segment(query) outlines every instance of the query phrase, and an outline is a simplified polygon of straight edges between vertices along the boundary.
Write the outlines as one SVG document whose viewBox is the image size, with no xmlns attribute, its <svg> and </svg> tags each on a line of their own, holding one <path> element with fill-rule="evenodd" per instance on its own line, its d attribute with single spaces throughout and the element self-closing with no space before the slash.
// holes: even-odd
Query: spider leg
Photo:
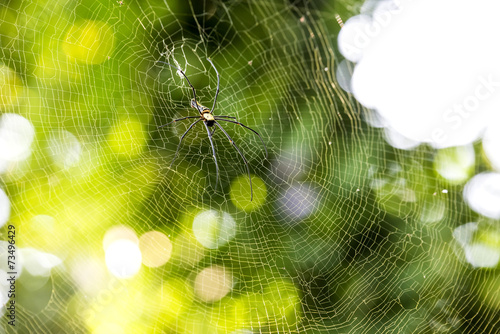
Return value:
<svg viewBox="0 0 500 334">
<path fill-rule="evenodd" d="M 161 128 L 175 122 L 186 119 L 193 118 L 199 118 L 199 116 L 188 116 L 186 117 L 181 118 L 177 119 L 176 119 L 170 122 L 160 126 L 157 127 L 160 128 Z"/>
<path fill-rule="evenodd" d="M 222 116 L 218 115 L 213 117 L 221 118 L 225 118 L 236 119 L 236 117 L 230 116 Z"/>
<path fill-rule="evenodd" d="M 191 83 L 188 78 L 183 71 L 179 68 L 171 64 L 161 61 L 157 61 L 155 62 L 160 63 L 168 65 L 174 68 L 182 74 L 187 81 L 193 92 L 193 96 L 196 103 L 197 102 L 195 90 L 194 86 Z"/>
<path fill-rule="evenodd" d="M 215 121 L 215 125 L 221 129 L 229 140 L 230 142 L 236 149 L 244 161 L 244 162 L 246 166 L 249 180 L 251 192 L 251 202 L 253 199 L 253 191 L 251 178 L 250 173 L 249 165 L 244 155 L 232 139 L 218 122 Z"/>
<path fill-rule="evenodd" d="M 266 154 L 266 160 L 268 157 L 268 153 L 267 148 L 261 136 L 256 131 L 245 125 L 241 123 L 240 122 L 223 119 L 219 119 L 220 116 L 215 116 L 214 118 L 217 120 L 238 124 L 251 131 L 257 135 L 260 139 L 264 147 Z"/>
<path fill-rule="evenodd" d="M 216 182 L 215 189 L 217 189 L 219 175 L 219 171 L 216 157 L 215 152 L 214 143 L 213 145 L 212 135 L 208 126 L 205 121 L 203 124 L 205 125 L 210 142 L 212 148 L 213 156 L 215 162 L 216 168 Z"/>
<path fill-rule="evenodd" d="M 216 68 L 212 62 L 210 58 L 207 58 L 208 62 L 209 61 L 216 72 L 217 76 L 217 86 L 216 93 L 215 95 L 212 110 L 211 108 L 210 113 L 212 113 L 215 107 L 217 98 L 219 93 L 219 91 L 220 77 L 218 72 Z"/>
<path fill-rule="evenodd" d="M 212 137 L 216 129 L 216 127 L 213 127 L 213 129 L 211 133 Z"/>
<path fill-rule="evenodd" d="M 181 137 L 180 140 L 179 144 L 178 144 L 176 152 L 174 156 L 174 158 L 171 163 L 169 167 L 171 167 L 175 160 L 178 154 L 178 152 L 182 143 L 182 141 L 186 135 L 198 122 L 202 120 L 203 119 L 198 119 L 198 120 L 191 124 L 190 126 Z"/>
</svg>

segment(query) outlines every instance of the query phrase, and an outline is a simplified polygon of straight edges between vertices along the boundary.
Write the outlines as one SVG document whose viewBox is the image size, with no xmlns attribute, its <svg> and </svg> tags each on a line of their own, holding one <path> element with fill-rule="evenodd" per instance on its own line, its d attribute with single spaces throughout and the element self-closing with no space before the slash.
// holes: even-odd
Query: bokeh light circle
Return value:
<svg viewBox="0 0 500 334">
<path fill-rule="evenodd" d="M 230 274 L 224 267 L 216 265 L 216 266 L 207 267 L 197 274 L 194 284 L 194 291 L 197 297 L 206 302 L 214 302 L 220 300 L 230 292 L 232 288 L 233 282 L 232 276 Z"/>
<path fill-rule="evenodd" d="M 115 277 L 122 278 L 130 278 L 137 274 L 141 266 L 142 258 L 140 250 L 137 244 L 129 240 L 121 239 L 113 242 L 105 249 L 105 258 L 108 269 Z"/>
<path fill-rule="evenodd" d="M 297 183 L 291 186 L 281 193 L 278 203 L 278 209 L 286 219 L 284 220 L 289 224 L 294 224 L 310 215 L 319 207 L 318 200 L 318 194 L 311 184 L 304 183 L 302 184 Z"/>
<path fill-rule="evenodd" d="M 241 175 L 231 182 L 230 197 L 233 204 L 240 209 L 244 211 L 249 212 L 256 210 L 259 208 L 265 203 L 267 195 L 267 188 L 263 180 L 256 176 L 251 176 L 252 181 L 253 195 L 253 199 L 251 202 L 251 194 L 248 176 L 246 175 Z"/>
<path fill-rule="evenodd" d="M 103 249 L 107 249 L 111 243 L 117 240 L 123 239 L 128 240 L 135 243 L 135 244 L 139 244 L 139 240 L 134 230 L 127 226 L 121 225 L 117 225 L 108 229 L 105 234 L 103 240 Z"/>
<path fill-rule="evenodd" d="M 56 165 L 63 169 L 68 169 L 75 165 L 79 162 L 82 152 L 82 146 L 79 140 L 71 133 L 67 131 L 62 130 L 52 133 L 49 139 L 48 146 L 49 153 L 53 160 Z"/>
<path fill-rule="evenodd" d="M 213 210 L 208 210 L 200 213 L 193 219 L 193 232 L 197 241 L 205 247 L 211 249 L 216 249 L 226 244 L 233 239 L 236 234 L 236 223 L 232 216 L 225 212 L 220 213 L 220 212 Z"/>
<path fill-rule="evenodd" d="M 139 239 L 139 245 L 142 255 L 142 260 L 143 264 L 149 267 L 158 267 L 165 264 L 170 258 L 172 254 L 172 244 L 169 238 L 164 234 L 158 231 L 151 231 L 142 235 Z"/>
<path fill-rule="evenodd" d="M 486 173 L 482 173 L 475 176 L 469 180 L 464 189 L 463 194 L 465 200 L 474 211 L 488 217 L 496 219 L 500 218 L 500 173 L 487 172 Z"/>
<path fill-rule="evenodd" d="M 7 113 L 1 116 L 0 121 L 0 160 L 11 161 L 20 161 L 26 159 L 31 153 L 31 145 L 35 137 L 35 130 L 30 121 L 20 115 Z"/>
</svg>

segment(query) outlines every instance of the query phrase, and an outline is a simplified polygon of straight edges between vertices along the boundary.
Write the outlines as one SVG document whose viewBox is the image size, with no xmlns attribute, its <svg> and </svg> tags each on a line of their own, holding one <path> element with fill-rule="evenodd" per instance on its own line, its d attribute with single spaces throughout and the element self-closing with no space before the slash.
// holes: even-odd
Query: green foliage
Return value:
<svg viewBox="0 0 500 334">
<path fill-rule="evenodd" d="M 362 122 L 362 109 L 335 81 L 337 24 L 335 13 L 346 19 L 360 7 L 358 0 L 331 4 L 326 1 L 129 1 L 20 1 L 0 6 L 0 111 L 22 115 L 34 125 L 35 137 L 26 159 L 7 163 L 0 176 L 11 205 L 10 223 L 18 228 L 17 247 L 50 253 L 61 259 L 64 265 L 44 268 L 50 273 L 42 275 L 28 255 L 19 281 L 18 318 L 20 332 L 55 333 L 367 333 L 496 332 L 499 303 L 497 268 L 484 273 L 460 261 L 459 250 L 452 237 L 453 229 L 475 217 L 461 201 L 461 187 L 474 167 L 462 161 L 467 152 L 456 150 L 434 152 L 429 147 L 403 153 L 386 145 L 379 131 Z M 211 107 L 218 81 L 206 57 L 211 58 L 221 75 L 220 94 L 213 114 L 233 116 L 262 135 L 271 155 L 267 161 L 257 136 L 234 123 L 221 124 L 248 157 L 254 190 L 251 202 L 246 165 L 218 128 L 214 135 L 220 170 L 219 187 L 215 189 L 215 167 L 205 128 L 199 123 L 184 140 L 176 162 L 170 166 L 180 138 L 191 123 L 182 121 L 157 129 L 176 118 L 197 114 L 190 106 L 192 90 L 175 69 L 155 61 L 161 60 L 182 68 L 195 88 L 199 102 Z M 144 266 L 129 279 L 114 277 L 106 258 L 106 244 L 122 237 L 140 246 L 140 237 L 150 230 L 164 233 L 171 242 L 171 250 L 157 242 L 157 255 L 172 251 L 168 262 L 155 268 Z M 481 224 L 473 240 L 497 250 L 500 232 L 493 224 Z M 202 270 L 221 267 L 224 275 L 213 275 L 200 283 Z M 459 174 L 458 181 L 445 178 L 446 167 Z M 117 225 L 129 227 L 118 234 L 109 233 Z M 4 330 L 12 330 L 4 320 Z"/>
</svg>

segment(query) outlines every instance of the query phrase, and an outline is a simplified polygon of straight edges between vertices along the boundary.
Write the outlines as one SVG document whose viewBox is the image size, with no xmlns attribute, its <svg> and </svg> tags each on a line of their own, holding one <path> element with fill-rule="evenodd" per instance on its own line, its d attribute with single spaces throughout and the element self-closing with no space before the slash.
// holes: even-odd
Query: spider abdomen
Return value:
<svg viewBox="0 0 500 334">
<path fill-rule="evenodd" d="M 215 121 L 214 116 L 210 113 L 211 112 L 207 109 L 203 111 L 202 118 L 209 127 L 213 126 Z"/>
</svg>

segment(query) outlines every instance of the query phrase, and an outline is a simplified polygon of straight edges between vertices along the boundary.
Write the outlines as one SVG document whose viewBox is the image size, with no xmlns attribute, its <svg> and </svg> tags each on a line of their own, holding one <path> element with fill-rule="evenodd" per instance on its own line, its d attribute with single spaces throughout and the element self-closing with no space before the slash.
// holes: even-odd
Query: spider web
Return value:
<svg viewBox="0 0 500 334">
<path fill-rule="evenodd" d="M 381 132 L 363 121 L 364 109 L 336 82 L 338 17 L 348 18 L 359 11 L 360 2 L 352 1 L 334 5 L 326 1 L 78 1 L 21 1 L 0 5 L 0 33 L 3 68 L 2 113 L 22 116 L 32 124 L 34 133 L 27 157 L 6 161 L 2 166 L 2 188 L 10 203 L 9 224 L 16 226 L 19 257 L 16 302 L 16 330 L 20 333 L 355 333 L 498 332 L 499 299 L 495 273 L 473 270 L 460 260 L 452 241 L 455 227 L 474 218 L 461 199 L 461 188 L 447 185 L 434 173 L 433 150 L 425 146 L 412 151 L 395 150 L 386 143 Z M 221 75 L 220 92 L 214 115 L 229 115 L 260 133 L 267 146 L 268 160 L 257 135 L 235 124 L 220 122 L 248 159 L 255 198 L 251 201 L 246 165 L 219 128 L 213 134 L 220 174 L 218 181 L 207 132 L 200 122 L 187 134 L 171 167 L 179 140 L 193 119 L 158 128 L 176 118 L 197 115 L 190 105 L 192 90 L 176 70 L 157 61 L 168 62 L 182 69 L 196 89 L 198 103 L 211 108 L 217 85 L 216 75 L 207 58 L 211 59 Z M 120 272 L 115 270 L 109 238 L 139 245 L 143 263 L 135 273 L 125 274 L 136 253 L 122 253 Z M 3 331 L 13 330 L 4 307 Z M 142 238 L 152 232 L 162 232 L 160 239 Z M 152 262 L 167 257 L 159 266 Z"/>
</svg>

